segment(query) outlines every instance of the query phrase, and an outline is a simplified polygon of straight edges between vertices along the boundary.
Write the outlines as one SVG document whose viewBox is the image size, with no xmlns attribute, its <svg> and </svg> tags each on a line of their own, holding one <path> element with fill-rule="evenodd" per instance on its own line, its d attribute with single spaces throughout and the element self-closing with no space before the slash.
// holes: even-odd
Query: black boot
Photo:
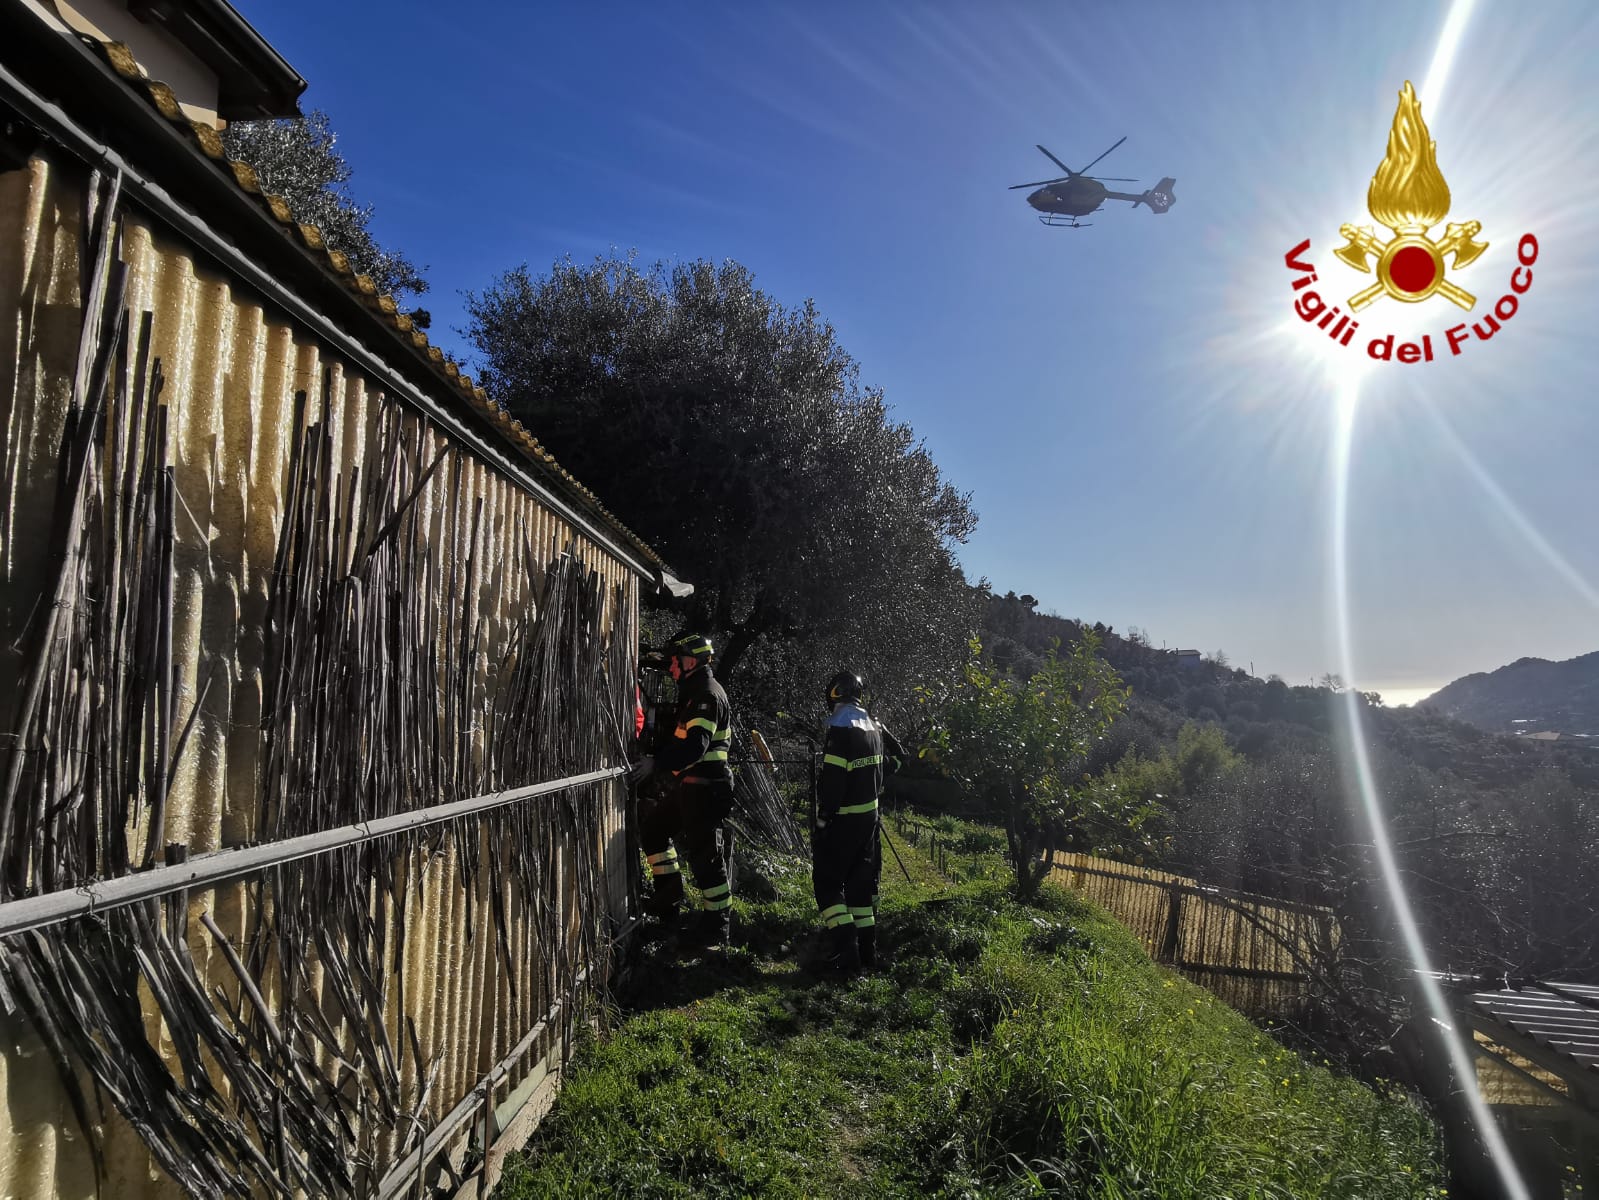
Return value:
<svg viewBox="0 0 1599 1200">
<path fill-rule="evenodd" d="M 861 967 L 867 971 L 873 971 L 878 967 L 879 963 L 876 947 L 876 931 L 875 926 L 868 926 L 864 928 L 856 928 L 858 954 Z"/>
<path fill-rule="evenodd" d="M 645 944 L 671 945 L 679 935 L 680 916 L 682 909 L 681 882 L 675 890 L 669 885 L 662 887 L 658 878 L 655 887 L 642 906 L 642 913 L 648 919 L 643 926 L 642 939 Z"/>
<path fill-rule="evenodd" d="M 677 874 L 671 874 L 656 877 L 653 883 L 651 894 L 642 907 L 645 914 L 668 924 L 676 920 L 684 898 L 684 890 L 681 876 Z"/>
<path fill-rule="evenodd" d="M 842 975 L 849 976 L 856 974 L 860 970 L 861 964 L 855 929 L 852 925 L 841 925 L 833 928 L 830 932 L 830 937 L 832 954 L 829 963 L 830 968 Z"/>
<path fill-rule="evenodd" d="M 680 912 L 680 906 L 673 902 L 656 896 L 644 905 L 643 910 L 645 916 L 649 917 L 662 924 L 671 924 L 675 922 Z"/>
<path fill-rule="evenodd" d="M 731 924 L 731 909 L 703 911 L 699 917 L 698 944 L 707 948 L 724 948 L 730 940 Z"/>
</svg>

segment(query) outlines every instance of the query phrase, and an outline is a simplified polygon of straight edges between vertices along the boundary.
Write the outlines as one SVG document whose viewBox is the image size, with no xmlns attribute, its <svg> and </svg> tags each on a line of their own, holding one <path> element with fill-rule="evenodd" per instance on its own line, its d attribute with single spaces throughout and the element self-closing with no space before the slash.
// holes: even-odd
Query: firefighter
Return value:
<svg viewBox="0 0 1599 1200">
<path fill-rule="evenodd" d="M 827 684 L 826 699 L 831 709 L 823 740 L 823 761 L 817 785 L 816 819 L 813 834 L 813 887 L 828 944 L 830 966 L 845 974 L 877 967 L 875 911 L 881 867 L 881 848 L 878 809 L 886 775 L 899 770 L 903 752 L 895 737 L 866 711 L 863 681 L 854 673 L 840 672 Z"/>
<path fill-rule="evenodd" d="M 666 924 L 674 925 L 684 894 L 678 850 L 686 860 L 701 891 L 702 916 L 698 939 L 706 945 L 725 944 L 730 931 L 732 896 L 725 863 L 718 844 L 718 831 L 731 810 L 734 792 L 728 758 L 731 739 L 731 714 L 726 694 L 713 675 L 714 650 L 708 637 L 686 632 L 667 646 L 668 671 L 678 684 L 678 704 L 670 737 L 662 737 L 655 754 L 641 759 L 632 770 L 635 782 L 652 778 L 661 785 L 659 798 L 640 818 L 641 844 L 653 877 L 654 892 L 650 910 Z"/>
</svg>

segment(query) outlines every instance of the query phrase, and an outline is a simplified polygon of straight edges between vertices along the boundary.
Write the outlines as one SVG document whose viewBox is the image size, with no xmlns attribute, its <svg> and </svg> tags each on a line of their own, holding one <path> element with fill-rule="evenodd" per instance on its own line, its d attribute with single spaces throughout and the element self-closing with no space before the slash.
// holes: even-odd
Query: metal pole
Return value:
<svg viewBox="0 0 1599 1200">
<path fill-rule="evenodd" d="M 564 789 L 602 782 L 625 774 L 625 767 L 611 767 L 583 774 L 444 804 L 257 846 L 221 850 L 176 864 L 108 880 L 85 883 L 79 887 L 0 903 L 0 936 L 8 936 L 61 923 L 73 918 L 193 888 L 209 887 L 270 867 L 337 849 L 483 812 Z"/>
<path fill-rule="evenodd" d="M 879 830 L 885 842 L 889 847 L 894 858 L 908 882 L 914 887 L 914 881 L 910 876 L 892 840 L 889 836 L 885 826 L 879 820 Z"/>
</svg>

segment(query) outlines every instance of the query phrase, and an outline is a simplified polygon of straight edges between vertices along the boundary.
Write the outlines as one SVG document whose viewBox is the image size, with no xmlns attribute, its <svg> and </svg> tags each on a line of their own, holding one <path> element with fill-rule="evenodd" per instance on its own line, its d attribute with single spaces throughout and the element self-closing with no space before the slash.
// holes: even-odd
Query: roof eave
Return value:
<svg viewBox="0 0 1599 1200">
<path fill-rule="evenodd" d="M 298 100 L 308 83 L 226 0 L 130 0 L 129 12 L 139 20 L 159 25 L 217 74 L 220 85 L 218 115 L 226 120 L 246 120 L 300 116 Z"/>
</svg>

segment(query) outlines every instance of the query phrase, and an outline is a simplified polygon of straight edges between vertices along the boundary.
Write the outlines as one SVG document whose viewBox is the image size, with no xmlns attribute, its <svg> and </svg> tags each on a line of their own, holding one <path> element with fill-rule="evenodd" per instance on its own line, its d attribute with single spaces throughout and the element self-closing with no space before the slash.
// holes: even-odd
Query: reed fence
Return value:
<svg viewBox="0 0 1599 1200">
<path fill-rule="evenodd" d="M 631 570 L 429 417 L 426 409 L 377 385 L 194 259 L 124 204 L 118 175 L 82 177 L 41 158 L 0 178 L 0 312 L 17 357 L 1 359 L 7 647 L 0 728 L 0 1194 L 19 1197 L 400 1196 L 455 1182 L 469 1136 L 492 1155 L 513 1101 L 557 1078 L 576 1029 L 605 990 L 638 884 L 638 858 L 627 853 L 623 764 L 637 635 L 637 580 Z"/>
<path fill-rule="evenodd" d="M 1311 963 L 1328 961 L 1338 934 L 1331 909 L 1202 885 L 1193 879 L 1076 853 L 1056 854 L 1052 878 L 1102 905 L 1134 933 L 1157 962 L 1170 965 L 1235 1008 L 1254 1016 L 1286 1017 L 1298 1014 L 1309 1001 L 1312 978 Z"/>
</svg>

